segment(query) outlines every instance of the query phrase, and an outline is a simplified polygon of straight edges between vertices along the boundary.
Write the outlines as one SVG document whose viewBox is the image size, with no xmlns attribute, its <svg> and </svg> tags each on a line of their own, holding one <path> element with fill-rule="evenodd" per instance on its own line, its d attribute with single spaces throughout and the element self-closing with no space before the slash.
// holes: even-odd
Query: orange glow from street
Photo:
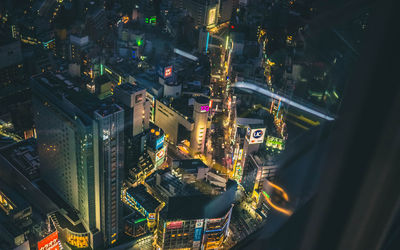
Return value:
<svg viewBox="0 0 400 250">
<path fill-rule="evenodd" d="M 268 204 L 269 205 L 277 211 L 289 216 L 290 216 L 294 213 L 291 210 L 285 209 L 278 206 L 272 203 L 271 199 L 267 196 L 265 192 L 262 192 L 262 193 Z"/>
</svg>

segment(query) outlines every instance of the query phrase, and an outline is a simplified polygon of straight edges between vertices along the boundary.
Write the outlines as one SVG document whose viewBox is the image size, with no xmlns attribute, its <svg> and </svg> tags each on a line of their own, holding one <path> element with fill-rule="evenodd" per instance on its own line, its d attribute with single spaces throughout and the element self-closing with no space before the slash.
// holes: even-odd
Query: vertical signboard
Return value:
<svg viewBox="0 0 400 250">
<path fill-rule="evenodd" d="M 164 142 L 165 138 L 165 135 L 162 135 L 161 137 L 156 140 L 156 144 L 155 149 L 158 150 L 163 147 Z"/>
<path fill-rule="evenodd" d="M 204 220 L 202 219 L 200 219 L 196 221 L 194 234 L 193 245 L 193 249 L 199 248 L 201 244 L 202 233 L 203 229 Z"/>
<path fill-rule="evenodd" d="M 171 76 L 172 74 L 172 66 L 167 66 L 169 67 L 165 67 L 164 70 L 164 78 L 167 78 Z"/>
</svg>

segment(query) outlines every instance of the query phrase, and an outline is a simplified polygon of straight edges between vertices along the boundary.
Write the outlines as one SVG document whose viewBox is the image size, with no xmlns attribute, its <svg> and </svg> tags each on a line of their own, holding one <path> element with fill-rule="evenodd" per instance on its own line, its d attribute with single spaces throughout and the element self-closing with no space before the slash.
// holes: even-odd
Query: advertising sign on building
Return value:
<svg viewBox="0 0 400 250">
<path fill-rule="evenodd" d="M 202 232 L 202 228 L 195 228 L 194 237 L 194 241 L 199 241 L 201 240 Z"/>
<path fill-rule="evenodd" d="M 164 142 L 165 138 L 165 135 L 162 135 L 161 137 L 157 139 L 155 149 L 158 150 L 163 147 Z"/>
<path fill-rule="evenodd" d="M 196 223 L 195 228 L 202 228 L 203 226 L 203 221 L 205 220 L 201 219 L 199 220 L 197 220 Z"/>
<path fill-rule="evenodd" d="M 164 78 L 167 78 L 171 76 L 172 74 L 172 66 L 167 66 L 169 67 L 165 67 L 164 70 Z"/>
<path fill-rule="evenodd" d="M 248 132 L 248 137 L 249 144 L 258 144 L 263 142 L 264 141 L 265 133 L 266 129 L 264 128 L 259 128 L 257 129 L 249 129 Z"/>
<path fill-rule="evenodd" d="M 209 106 L 207 105 L 203 105 L 205 106 L 201 106 L 201 112 L 208 112 L 209 110 Z"/>
<path fill-rule="evenodd" d="M 58 233 L 59 232 L 55 231 L 42 240 L 38 242 L 38 250 L 59 250 L 58 237 Z"/>
<path fill-rule="evenodd" d="M 216 19 L 216 8 L 213 8 L 209 10 L 208 21 L 208 25 L 211 25 L 215 23 Z"/>
<path fill-rule="evenodd" d="M 271 136 L 267 136 L 266 142 L 266 146 L 269 148 L 277 149 L 281 151 L 282 150 L 284 149 L 284 141 L 283 139 Z"/>
<path fill-rule="evenodd" d="M 203 219 L 200 219 L 196 221 L 194 235 L 193 243 L 193 247 L 194 249 L 199 247 L 200 245 L 201 240 L 202 236 L 202 233 L 204 221 Z"/>
<path fill-rule="evenodd" d="M 158 163 L 159 161 L 163 161 L 165 157 L 166 153 L 166 147 L 163 147 L 163 148 L 156 152 L 155 157 L 155 162 Z"/>
<path fill-rule="evenodd" d="M 169 229 L 177 229 L 182 228 L 183 224 L 183 221 L 174 221 L 172 222 L 168 222 L 166 228 Z"/>
</svg>

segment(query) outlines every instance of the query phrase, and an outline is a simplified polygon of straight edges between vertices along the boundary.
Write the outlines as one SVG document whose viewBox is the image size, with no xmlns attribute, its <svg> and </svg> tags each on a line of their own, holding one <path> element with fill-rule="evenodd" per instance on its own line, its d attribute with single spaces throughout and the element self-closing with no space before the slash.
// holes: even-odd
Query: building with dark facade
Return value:
<svg viewBox="0 0 400 250">
<path fill-rule="evenodd" d="M 277 163 L 274 157 L 268 154 L 263 150 L 258 151 L 258 152 L 248 155 L 243 170 L 243 174 L 242 185 L 248 194 L 252 195 L 253 191 L 259 193 L 262 188 L 263 183 L 265 179 L 273 180 L 276 174 L 276 171 L 278 167 Z"/>
<path fill-rule="evenodd" d="M 0 39 L 0 87 L 3 87 L 24 79 L 23 64 L 23 59 L 21 50 L 21 46 L 19 41 L 7 40 Z"/>
<path fill-rule="evenodd" d="M 205 195 L 195 195 L 191 196 L 178 196 L 169 198 L 168 206 L 161 211 L 157 230 L 156 241 L 157 246 L 163 249 L 179 249 L 183 248 L 198 249 L 220 248 L 227 235 L 230 221 L 233 200 L 225 199 L 223 203 L 217 198 Z M 217 204 L 218 209 L 215 209 Z"/>
<path fill-rule="evenodd" d="M 219 1 L 217 0 L 185 0 L 187 1 L 183 1 L 183 7 L 188 11 L 190 15 L 194 18 L 195 24 L 198 27 L 211 27 L 215 26 L 218 22 L 219 8 Z"/>
<path fill-rule="evenodd" d="M 60 75 L 42 74 L 32 79 L 31 85 L 33 93 L 34 119 L 37 131 L 39 158 L 41 162 L 41 171 L 42 177 L 61 197 L 65 201 L 79 212 L 86 230 L 90 233 L 90 246 L 95 247 L 115 244 L 123 227 L 121 221 L 122 215 L 120 203 L 120 193 L 123 174 L 122 170 L 124 159 L 124 110 L 116 104 L 112 104 L 107 100 L 101 101 L 74 83 L 70 79 L 66 79 Z"/>
</svg>

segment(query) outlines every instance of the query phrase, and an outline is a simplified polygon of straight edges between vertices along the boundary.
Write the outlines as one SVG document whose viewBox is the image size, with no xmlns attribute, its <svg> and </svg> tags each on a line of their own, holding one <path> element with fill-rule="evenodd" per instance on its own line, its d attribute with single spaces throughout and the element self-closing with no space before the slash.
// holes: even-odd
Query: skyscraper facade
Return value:
<svg viewBox="0 0 400 250">
<path fill-rule="evenodd" d="M 61 77 L 50 74 L 42 74 L 32 79 L 34 119 L 38 136 L 38 148 L 41 165 L 41 172 L 44 180 L 71 206 L 78 210 L 86 230 L 90 233 L 90 245 L 94 248 L 109 246 L 115 243 L 119 237 L 122 214 L 120 210 L 120 192 L 123 175 L 124 151 L 124 111 L 119 105 L 103 102 L 87 92 L 71 87 L 72 82 Z"/>
<path fill-rule="evenodd" d="M 94 112 L 94 118 L 98 123 L 99 139 L 98 143 L 99 151 L 100 190 L 101 194 L 100 200 L 101 206 L 101 228 L 105 245 L 108 246 L 114 245 L 120 237 L 120 233 L 122 226 L 122 207 L 120 203 L 121 191 L 123 176 L 124 150 L 124 110 L 119 106 L 115 104 L 109 105 L 102 105 L 99 109 Z"/>
<path fill-rule="evenodd" d="M 217 0 L 188 0 L 184 1 L 184 8 L 188 11 L 195 21 L 195 25 L 199 27 L 207 27 L 207 28 L 215 26 L 218 22 L 219 8 L 219 1 Z"/>
<path fill-rule="evenodd" d="M 205 146 L 207 128 L 209 109 L 209 99 L 204 97 L 195 97 L 193 115 L 194 124 L 194 128 L 191 133 L 191 138 L 190 142 L 191 150 L 192 154 L 203 153 L 204 151 L 204 144 Z"/>
</svg>

